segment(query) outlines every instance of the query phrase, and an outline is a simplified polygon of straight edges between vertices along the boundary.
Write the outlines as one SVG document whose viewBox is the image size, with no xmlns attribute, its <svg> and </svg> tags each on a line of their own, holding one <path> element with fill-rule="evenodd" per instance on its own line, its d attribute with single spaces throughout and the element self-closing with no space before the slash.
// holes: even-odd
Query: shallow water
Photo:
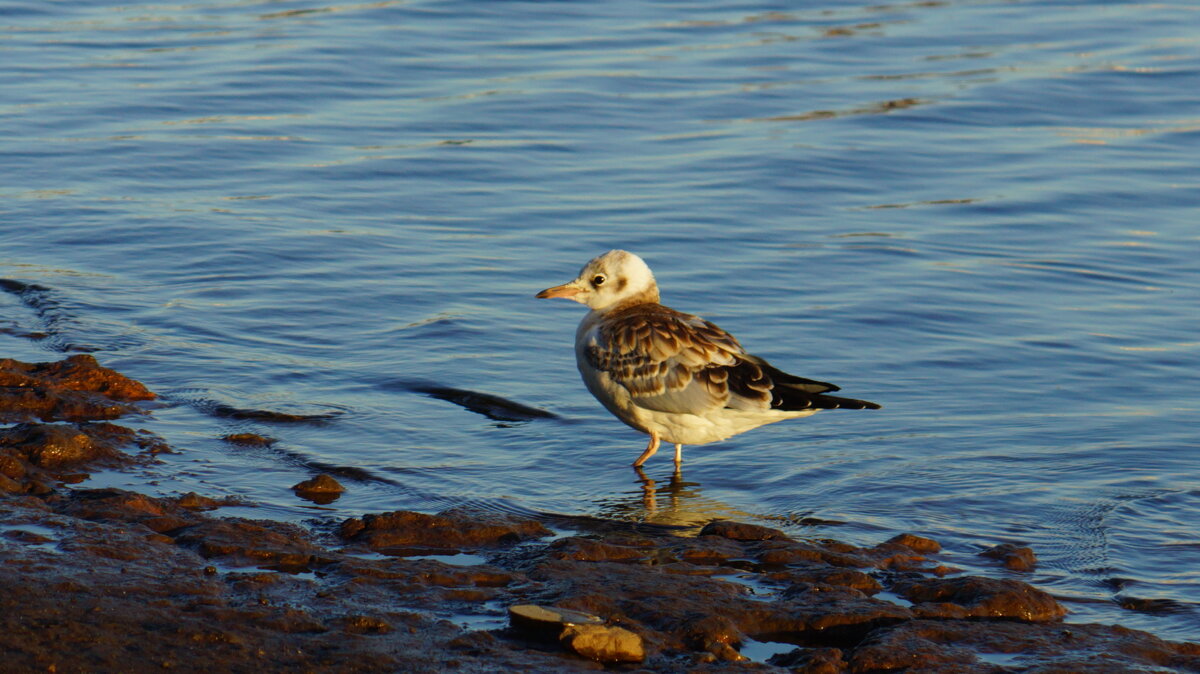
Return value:
<svg viewBox="0 0 1200 674">
<path fill-rule="evenodd" d="M 277 2 L 108 3 L 82 1 L 0 5 L 0 279 L 0 355 L 41 361 L 84 350 L 162 394 L 145 426 L 182 451 L 142 474 L 100 474 L 89 483 L 246 498 L 236 514 L 310 521 L 399 508 L 430 510 L 458 504 L 693 525 L 714 517 L 752 519 L 800 534 L 874 543 L 906 530 L 941 540 L 952 565 L 1005 575 L 975 552 L 1002 541 L 1033 545 L 1042 562 L 1027 578 L 1066 599 L 1074 621 L 1116 622 L 1180 640 L 1200 635 L 1200 447 L 1196 419 L 1200 117 L 1200 14 L 1195 5 L 1032 2 L 809 3 L 798 9 L 765 3 Z M 644 440 L 605 413 L 578 381 L 571 346 L 581 306 L 533 300 L 536 290 L 571 279 L 585 259 L 615 246 L 641 253 L 658 275 L 666 304 L 711 318 L 778 366 L 885 405 L 880 412 L 828 412 L 685 451 L 684 475 L 674 480 L 668 451 L 648 463 L 645 481 L 628 468 Z M 324 507 L 297 499 L 289 486 L 331 469 L 350 491 Z M 527 418 L 454 396 L 444 389 L 491 394 L 556 416 Z M 249 447 L 220 440 L 239 431 L 275 437 L 272 447 Z M 311 420 L 271 420 L 253 410 L 313 415 Z"/>
</svg>

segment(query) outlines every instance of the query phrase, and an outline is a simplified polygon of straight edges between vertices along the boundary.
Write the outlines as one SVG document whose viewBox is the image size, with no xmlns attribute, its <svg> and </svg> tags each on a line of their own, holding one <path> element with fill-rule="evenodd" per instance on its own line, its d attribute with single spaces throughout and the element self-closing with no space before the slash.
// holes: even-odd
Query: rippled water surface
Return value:
<svg viewBox="0 0 1200 674">
<path fill-rule="evenodd" d="M 1200 451 L 1197 399 L 1200 364 L 1200 8 L 1193 3 L 923 1 L 894 4 L 721 2 L 347 2 L 237 0 L 169 3 L 28 0 L 0 4 L 0 279 L 0 356 L 47 361 L 84 350 L 160 392 L 162 404 L 140 423 L 182 451 L 140 474 L 98 474 L 90 484 L 246 497 L 250 516 L 308 520 L 403 508 L 435 510 L 455 503 L 688 524 L 723 516 L 757 520 L 803 535 L 873 543 L 905 530 L 935 537 L 948 548 L 947 562 L 979 573 L 1007 573 L 974 554 L 1001 541 L 1033 545 L 1042 562 L 1027 578 L 1065 599 L 1076 621 L 1116 622 L 1179 640 L 1200 636 Z M 615 246 L 640 253 L 657 273 L 666 304 L 709 317 L 778 366 L 885 405 L 880 412 L 829 412 L 686 450 L 683 476 L 674 480 L 668 451 L 648 462 L 645 482 L 628 467 L 645 440 L 606 414 L 576 375 L 571 343 L 581 306 L 532 299 L 536 290 L 571 279 L 585 259 Z M 296 499 L 289 486 L 322 470 L 334 470 L 350 491 L 326 507 Z M 465 392 L 492 394 L 557 416 L 532 419 Z M 276 438 L 272 447 L 233 445 L 220 438 L 245 431 Z M 266 420 L 253 409 L 315 416 L 307 421 Z"/>
</svg>

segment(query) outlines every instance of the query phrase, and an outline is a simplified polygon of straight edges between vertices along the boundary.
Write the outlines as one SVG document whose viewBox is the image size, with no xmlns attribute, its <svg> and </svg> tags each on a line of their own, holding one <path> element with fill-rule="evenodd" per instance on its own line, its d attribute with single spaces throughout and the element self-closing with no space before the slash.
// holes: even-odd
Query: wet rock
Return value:
<svg viewBox="0 0 1200 674">
<path fill-rule="evenodd" d="M 341 496 L 346 489 L 332 477 L 326 474 L 320 474 L 310 479 L 296 484 L 292 488 L 299 497 L 322 505 L 332 502 Z"/>
<path fill-rule="evenodd" d="M 476 655 L 486 655 L 503 646 L 496 637 L 486 632 L 478 631 L 472 631 L 450 640 L 447 645 L 452 649 Z"/>
<path fill-rule="evenodd" d="M 19 479 L 24 477 L 26 473 L 24 463 L 13 455 L 8 453 L 0 453 L 0 475 L 13 479 Z"/>
<path fill-rule="evenodd" d="M 940 552 L 941 546 L 937 541 L 909 533 L 905 533 L 893 537 L 877 548 L 883 548 L 886 546 L 901 546 L 920 553 L 935 553 Z"/>
<path fill-rule="evenodd" d="M 318 548 L 309 541 L 307 532 L 296 526 L 281 522 L 243 520 L 235 518 L 219 520 L 205 520 L 180 532 L 175 543 L 196 549 L 203 558 L 232 557 L 234 562 L 249 564 L 271 563 L 277 568 L 299 571 L 309 569 L 317 559 Z"/>
<path fill-rule="evenodd" d="M 0 492 L 13 493 L 18 493 L 24 491 L 24 485 L 20 482 L 0 473 Z"/>
<path fill-rule="evenodd" d="M 855 589 L 867 595 L 875 594 L 882 590 L 881 584 L 873 577 L 861 571 L 839 567 L 812 564 L 779 572 L 770 573 L 767 577 L 774 580 L 787 582 L 790 587 L 784 590 L 784 597 L 794 595 L 806 587 L 814 585 L 823 585 L 840 586 Z"/>
<path fill-rule="evenodd" d="M 500 513 L 451 510 L 435 515 L 404 511 L 368 515 L 343 521 L 338 530 L 339 536 L 348 541 L 364 543 L 373 549 L 390 548 L 425 548 L 438 550 L 468 548 L 514 543 L 524 540 L 548 536 L 552 533 L 538 521 Z"/>
<path fill-rule="evenodd" d="M 1009 543 L 1005 543 L 993 547 L 981 552 L 979 556 L 1000 560 L 1006 568 L 1016 571 L 1030 571 L 1036 568 L 1037 560 L 1036 556 L 1031 548 Z"/>
<path fill-rule="evenodd" d="M 759 558 L 764 566 L 781 566 L 797 564 L 820 563 L 840 567 L 862 568 L 874 566 L 875 562 L 870 558 L 860 553 L 858 549 L 851 546 L 833 545 L 826 542 L 822 543 L 772 540 L 765 542 L 758 548 L 761 552 Z"/>
<path fill-rule="evenodd" d="M 1023 582 L 1009 579 L 997 579 L 970 576 L 952 579 L 929 579 L 905 580 L 897 583 L 893 589 L 914 604 L 911 611 L 919 617 L 936 618 L 1004 618 L 1035 622 L 1059 620 L 1067 613 L 1066 609 L 1047 593 Z"/>
<path fill-rule="evenodd" d="M 847 670 L 848 665 L 844 659 L 843 650 L 836 648 L 799 648 L 790 652 L 773 656 L 768 659 L 768 663 L 780 667 L 784 667 L 807 674 L 841 674 Z"/>
<path fill-rule="evenodd" d="M 719 650 L 718 645 L 732 647 L 738 644 L 743 640 L 744 636 L 739 627 L 728 616 L 715 615 L 697 616 L 683 624 L 682 632 L 684 643 L 694 650 L 703 651 L 714 653 Z"/>
<path fill-rule="evenodd" d="M 379 617 L 363 615 L 351 615 L 343 618 L 340 622 L 344 631 L 354 634 L 385 634 L 394 630 L 393 626 L 387 621 Z"/>
<path fill-rule="evenodd" d="M 792 540 L 785 533 L 780 530 L 758 525 L 724 520 L 717 520 L 706 525 L 700 532 L 699 536 L 716 536 L 741 541 L 786 540 Z"/>
<path fill-rule="evenodd" d="M 0 359 L 0 422 L 8 423 L 38 419 L 42 421 L 71 421 L 108 420 L 141 410 L 133 402 L 155 399 L 155 395 L 140 383 L 102 366 L 91 355 L 77 354 L 58 362 L 26 363 L 10 359 Z"/>
<path fill-rule="evenodd" d="M 719 565 L 729 560 L 744 556 L 746 552 L 743 546 L 734 541 L 714 536 L 707 536 L 694 538 L 683 538 L 670 542 L 670 546 L 677 559 L 693 564 L 704 565 Z"/>
<path fill-rule="evenodd" d="M 648 558 L 654 554 L 655 550 L 642 547 L 634 547 L 613 544 L 582 537 L 568 537 L 552 542 L 548 548 L 547 552 L 550 557 L 557 559 L 565 559 L 583 561 L 622 561 L 643 560 Z"/>
<path fill-rule="evenodd" d="M 0 446 L 8 448 L 9 456 L 21 459 L 39 468 L 56 470 L 93 461 L 101 458 L 118 459 L 125 457 L 118 446 L 132 440 L 134 435 L 132 431 L 110 424 L 57 424 L 21 423 L 0 432 Z"/>
<path fill-rule="evenodd" d="M 916 620 L 873 632 L 850 656 L 850 672 L 894 671 L 907 668 L 911 671 L 978 672 L 997 672 L 996 665 L 988 661 L 992 655 L 1001 654 L 1013 659 L 1012 668 L 1022 671 L 1070 672 L 1124 672 L 1163 668 L 1169 671 L 1200 671 L 1200 645 L 1167 642 L 1146 633 L 1115 626 L 1097 625 L 1050 625 L 1005 621 Z"/>
<path fill-rule="evenodd" d="M 890 602 L 870 598 L 855 590 L 833 586 L 812 586 L 808 591 L 793 595 L 785 600 L 758 607 L 748 607 L 739 617 L 739 624 L 744 631 L 755 639 L 812 645 L 843 646 L 856 643 L 874 628 L 910 619 L 914 616 L 910 610 Z"/>
<path fill-rule="evenodd" d="M 635 633 L 620 627 L 594 624 L 574 624 L 567 626 L 560 637 L 560 642 L 566 647 L 580 656 L 603 663 L 617 663 L 640 662 L 645 659 L 645 650 L 641 637 Z"/>
<path fill-rule="evenodd" d="M 137 493 L 119 489 L 76 490 L 71 491 L 65 501 L 60 504 L 60 511 L 82 519 L 97 521 L 102 520 L 125 522 L 138 522 L 154 517 L 164 516 L 171 508 L 160 500 Z"/>
<path fill-rule="evenodd" d="M 177 505 L 183 508 L 200 511 L 213 510 L 224 506 L 237 505 L 241 503 L 233 498 L 216 499 L 200 495 L 194 492 L 189 492 L 179 497 L 176 501 Z"/>
</svg>

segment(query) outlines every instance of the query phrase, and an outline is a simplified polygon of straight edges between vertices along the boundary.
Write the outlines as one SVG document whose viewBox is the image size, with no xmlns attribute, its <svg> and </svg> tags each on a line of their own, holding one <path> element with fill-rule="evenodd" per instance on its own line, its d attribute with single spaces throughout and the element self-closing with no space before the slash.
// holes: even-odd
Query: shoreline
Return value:
<svg viewBox="0 0 1200 674">
<path fill-rule="evenodd" d="M 153 462 L 159 453 L 176 452 L 165 439 L 123 426 L 154 393 L 83 354 L 52 364 L 0 360 L 0 561 L 4 563 L 1 645 L 10 671 L 257 671 L 267 667 L 300 671 L 576 671 L 580 670 L 873 672 L 1120 671 L 1200 671 L 1200 644 L 1167 641 L 1119 626 L 1065 623 L 1066 610 L 1054 597 L 1022 581 L 968 575 L 939 563 L 937 542 L 905 533 L 870 547 L 794 538 L 772 528 L 718 519 L 694 535 L 583 526 L 561 537 L 534 518 L 459 509 L 433 514 L 404 511 L 366 514 L 325 530 L 272 521 L 219 516 L 223 502 L 195 494 L 167 498 L 85 486 L 89 470 Z M 508 619 L 508 608 L 527 605 L 577 611 L 599 620 L 587 630 Z M 1037 562 L 1027 547 L 992 549 L 997 565 L 1018 571 Z"/>
</svg>

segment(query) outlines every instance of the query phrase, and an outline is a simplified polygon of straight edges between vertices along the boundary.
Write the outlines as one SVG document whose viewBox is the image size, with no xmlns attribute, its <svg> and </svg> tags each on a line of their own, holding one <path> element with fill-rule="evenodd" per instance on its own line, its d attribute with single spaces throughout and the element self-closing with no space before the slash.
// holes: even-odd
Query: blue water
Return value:
<svg viewBox="0 0 1200 674">
<path fill-rule="evenodd" d="M 248 505 L 233 513 L 303 521 L 403 508 L 434 510 L 456 503 L 694 525 L 716 516 L 756 520 L 800 534 L 874 543 L 906 530 L 934 537 L 947 547 L 946 563 L 984 574 L 1009 573 L 974 554 L 1001 541 L 1033 545 L 1042 563 L 1028 578 L 1065 599 L 1074 620 L 1127 624 L 1171 639 L 1200 639 L 1200 427 L 1197 418 L 1200 285 L 1200 14 L 1194 4 L 943 1 L 892 4 L 723 2 L 319 2 L 311 0 L 162 3 L 28 0 L 0 5 L 0 278 L 25 284 L 0 295 L 0 355 L 42 361 L 85 350 L 161 393 L 161 404 L 135 426 L 152 429 L 181 451 L 144 471 L 98 475 L 91 481 L 153 492 L 243 496 Z M 667 305 L 709 317 L 777 366 L 885 405 L 881 412 L 832 411 L 686 451 L 682 479 L 674 480 L 668 451 L 646 465 L 654 490 L 628 467 L 645 440 L 609 416 L 578 381 L 571 345 L 581 306 L 532 299 L 537 290 L 571 279 L 586 259 L 615 246 L 640 253 L 657 273 Z M 433 386 L 483 392 L 554 413 L 558 418 L 498 421 L 424 392 Z M 298 499 L 289 487 L 323 469 L 341 469 L 347 495 L 323 507 Z M 220 414 L 233 408 L 316 415 L 312 422 L 271 422 Z M 266 449 L 221 441 L 242 431 L 276 438 Z"/>
</svg>

